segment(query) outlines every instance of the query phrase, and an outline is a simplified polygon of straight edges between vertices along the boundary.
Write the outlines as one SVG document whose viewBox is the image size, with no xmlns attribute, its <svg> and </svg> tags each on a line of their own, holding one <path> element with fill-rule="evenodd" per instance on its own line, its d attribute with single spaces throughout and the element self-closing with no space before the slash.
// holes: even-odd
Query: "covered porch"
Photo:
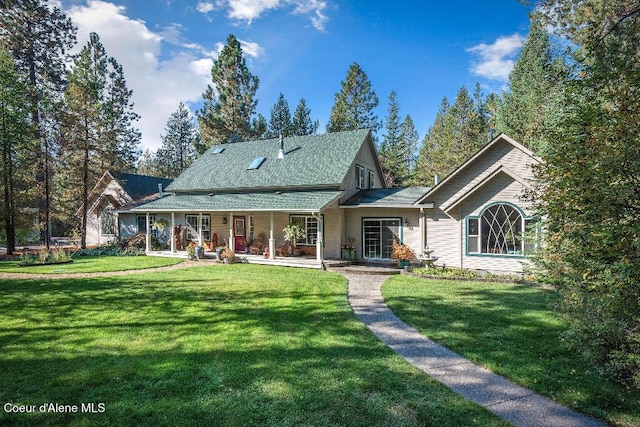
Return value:
<svg viewBox="0 0 640 427">
<path fill-rule="evenodd" d="M 333 190 L 307 192 L 303 191 L 195 195 L 171 194 L 130 210 L 136 215 L 137 229 L 146 232 L 146 253 L 153 256 L 186 256 L 186 246 L 191 242 L 204 248 L 207 255 L 215 255 L 216 248 L 226 245 L 240 257 L 256 263 L 279 260 L 276 264 L 287 265 L 314 264 L 317 268 L 321 267 L 325 256 L 324 221 L 324 210 L 336 202 L 342 192 Z M 287 252 L 283 230 L 289 223 L 299 223 L 305 230 L 306 237 L 295 243 L 304 255 L 300 256 L 284 256 Z M 169 246 L 167 251 L 152 251 L 152 235 Z M 157 223 L 162 223 L 166 228 L 158 228 Z"/>
</svg>

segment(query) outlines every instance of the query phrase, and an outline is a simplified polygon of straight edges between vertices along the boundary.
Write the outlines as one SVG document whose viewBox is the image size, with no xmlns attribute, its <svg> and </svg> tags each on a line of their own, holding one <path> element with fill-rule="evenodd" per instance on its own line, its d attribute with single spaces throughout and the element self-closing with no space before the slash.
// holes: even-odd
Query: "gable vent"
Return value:
<svg viewBox="0 0 640 427">
<path fill-rule="evenodd" d="M 257 156 L 247 168 L 247 170 L 251 170 L 258 169 L 264 161 L 265 159 L 265 157 L 261 157 L 259 156 L 258 158 Z"/>
</svg>

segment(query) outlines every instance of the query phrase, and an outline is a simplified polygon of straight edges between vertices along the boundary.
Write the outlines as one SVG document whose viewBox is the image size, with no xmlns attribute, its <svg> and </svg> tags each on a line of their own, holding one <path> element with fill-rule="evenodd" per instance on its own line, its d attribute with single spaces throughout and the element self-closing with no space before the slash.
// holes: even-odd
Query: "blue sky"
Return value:
<svg viewBox="0 0 640 427">
<path fill-rule="evenodd" d="M 78 49 L 85 44 L 91 31 L 98 33 L 108 53 L 122 64 L 138 112 L 143 117 L 137 124 L 143 134 L 142 148 L 157 149 L 168 118 L 182 100 L 194 111 L 200 107 L 202 94 L 210 80 L 211 65 L 231 32 L 241 41 L 250 71 L 260 78 L 257 111 L 269 119 L 270 110 L 281 91 L 293 110 L 301 98 L 305 99 L 313 117 L 320 120 L 320 133 L 324 131 L 336 93 L 351 64 L 356 61 L 363 68 L 380 100 L 377 113 L 382 120 L 386 117 L 388 96 L 391 90 L 396 90 L 402 116 L 411 115 L 422 140 L 432 122 L 444 95 L 452 101 L 462 84 L 471 90 L 478 81 L 486 92 L 502 90 L 528 29 L 528 9 L 516 0 L 480 1 L 438 1 L 246 0 L 48 0 L 66 12 L 79 28 Z"/>
</svg>

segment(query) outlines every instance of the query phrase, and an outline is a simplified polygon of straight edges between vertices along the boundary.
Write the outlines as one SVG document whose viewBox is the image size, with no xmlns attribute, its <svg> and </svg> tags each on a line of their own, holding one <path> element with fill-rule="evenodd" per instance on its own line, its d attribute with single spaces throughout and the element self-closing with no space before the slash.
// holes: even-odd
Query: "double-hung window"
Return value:
<svg viewBox="0 0 640 427">
<path fill-rule="evenodd" d="M 210 215 L 202 215 L 202 230 L 200 230 L 199 223 L 199 214 L 188 214 L 184 217 L 187 225 L 186 232 L 186 239 L 192 241 L 199 240 L 200 232 L 202 232 L 202 240 L 206 242 L 211 240 L 210 223 Z"/>
<path fill-rule="evenodd" d="M 374 188 L 375 184 L 375 173 L 372 171 L 368 171 L 368 188 Z"/>
<path fill-rule="evenodd" d="M 537 235 L 537 224 L 533 219 L 525 217 L 520 209 L 509 203 L 496 203 L 485 208 L 480 215 L 467 217 L 467 254 L 505 255 L 525 255 L 536 251 Z"/>
<path fill-rule="evenodd" d="M 137 218 L 137 223 L 138 233 L 147 233 L 146 215 L 138 215 Z M 158 230 L 153 227 L 155 223 L 156 219 L 156 215 L 149 215 L 150 234 L 157 238 L 158 236 Z"/>
<path fill-rule="evenodd" d="M 366 258 L 391 259 L 393 240 L 401 242 L 401 218 L 364 218 L 362 224 L 363 240 L 363 256 Z"/>
<path fill-rule="evenodd" d="M 294 215 L 290 215 L 290 222 L 292 223 L 301 225 L 305 231 L 306 237 L 298 240 L 297 245 L 315 245 L 317 241 L 318 237 L 318 221 L 316 217 L 312 216 Z"/>
</svg>

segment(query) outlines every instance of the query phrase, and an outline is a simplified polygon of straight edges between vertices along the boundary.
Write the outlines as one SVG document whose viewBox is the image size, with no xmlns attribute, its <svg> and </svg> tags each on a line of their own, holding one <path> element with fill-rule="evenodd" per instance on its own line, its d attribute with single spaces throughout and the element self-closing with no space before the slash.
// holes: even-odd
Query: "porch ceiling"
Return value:
<svg viewBox="0 0 640 427">
<path fill-rule="evenodd" d="M 200 194 L 196 195 L 182 194 L 170 195 L 130 209 L 134 212 L 170 212 L 219 211 L 223 212 L 238 211 L 319 211 L 336 200 L 341 195 L 343 191 L 331 190 L 317 190 L 313 191 L 293 191 L 236 193 Z"/>
</svg>

